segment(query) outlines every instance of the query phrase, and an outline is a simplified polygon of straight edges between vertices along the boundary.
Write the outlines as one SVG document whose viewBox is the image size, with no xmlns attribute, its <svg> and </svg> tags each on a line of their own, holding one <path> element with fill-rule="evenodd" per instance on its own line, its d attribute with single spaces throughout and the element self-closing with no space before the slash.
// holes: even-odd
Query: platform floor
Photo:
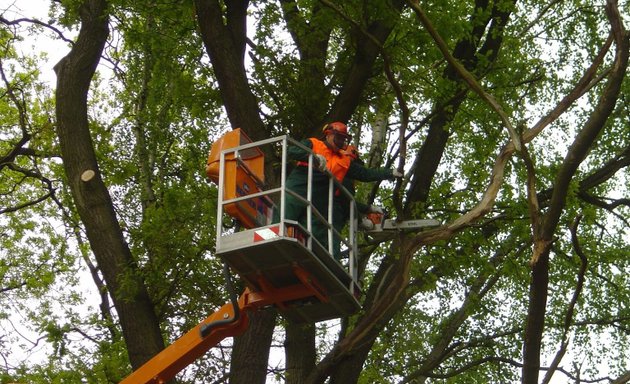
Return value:
<svg viewBox="0 0 630 384">
<path fill-rule="evenodd" d="M 308 272 L 325 293 L 328 302 L 322 301 L 314 296 L 286 303 L 283 308 L 279 308 L 281 314 L 292 321 L 303 322 L 316 322 L 351 315 L 360 309 L 358 298 L 360 290 L 342 265 L 331 257 L 323 248 L 314 242 L 314 253 L 305 246 L 306 237 L 300 232 L 291 232 L 292 236 L 277 236 L 279 224 L 248 230 L 222 236 L 217 245 L 217 256 L 221 257 L 246 283 L 251 290 L 261 291 L 260 276 L 276 288 L 288 287 L 301 282 L 294 272 L 294 266 L 297 265 Z"/>
</svg>

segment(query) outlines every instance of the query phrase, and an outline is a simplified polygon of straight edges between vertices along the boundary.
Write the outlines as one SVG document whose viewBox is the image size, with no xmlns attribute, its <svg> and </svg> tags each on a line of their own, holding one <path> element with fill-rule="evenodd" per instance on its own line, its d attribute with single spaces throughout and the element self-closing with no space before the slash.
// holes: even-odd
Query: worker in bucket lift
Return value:
<svg viewBox="0 0 630 384">
<path fill-rule="evenodd" d="M 333 228 L 340 234 L 350 217 L 350 205 L 351 203 L 346 194 L 335 194 L 333 202 Z M 372 213 L 380 214 L 384 213 L 382 208 L 374 205 L 371 205 L 356 201 L 356 208 L 355 217 L 359 217 L 358 223 L 360 228 L 364 227 L 372 229 L 374 225 L 365 215 Z M 357 162 L 360 166 L 364 166 L 363 160 L 360 158 L 356 147 L 352 145 L 348 145 L 346 149 L 341 151 L 342 154 L 349 157 L 351 162 Z M 355 195 L 355 181 L 349 177 L 345 177 L 342 182 L 343 187 L 353 196 Z M 334 236 L 333 241 L 333 256 L 339 261 L 340 255 L 341 237 Z M 364 224 L 361 219 L 366 220 Z"/>
<path fill-rule="evenodd" d="M 312 206 L 325 217 L 327 217 L 329 195 L 328 191 L 329 181 L 326 171 L 330 172 L 341 184 L 346 177 L 351 179 L 366 182 L 389 179 L 403 176 L 399 171 L 386 168 L 368 169 L 341 152 L 346 149 L 351 138 L 346 124 L 339 122 L 332 122 L 324 125 L 322 129 L 322 139 L 312 138 L 300 142 L 306 147 L 312 150 L 314 166 L 312 184 Z M 286 188 L 305 198 L 307 197 L 308 167 L 309 152 L 297 146 L 290 146 L 287 152 L 289 159 L 297 161 L 297 165 L 286 179 Z M 285 220 L 295 220 L 306 227 L 306 206 L 292 195 L 286 194 Z M 311 227 L 313 236 L 321 243 L 324 248 L 328 249 L 328 238 L 326 225 L 313 217 Z M 334 193 L 339 194 L 340 190 Z"/>
</svg>

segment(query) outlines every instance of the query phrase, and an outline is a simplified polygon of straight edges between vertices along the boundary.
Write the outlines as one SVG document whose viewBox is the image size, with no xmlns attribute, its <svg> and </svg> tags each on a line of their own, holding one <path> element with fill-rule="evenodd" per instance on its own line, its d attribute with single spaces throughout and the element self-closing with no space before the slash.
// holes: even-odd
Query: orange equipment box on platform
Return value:
<svg viewBox="0 0 630 384">
<path fill-rule="evenodd" d="M 234 152 L 226 152 L 224 166 L 224 180 L 223 201 L 225 201 L 259 192 L 263 189 L 265 177 L 264 172 L 264 154 L 257 146 Z M 245 228 L 249 229 L 268 224 L 271 220 L 273 205 L 267 197 L 256 197 L 224 205 L 224 211 L 239 221 Z M 206 174 L 212 181 L 218 184 L 220 172 L 220 155 L 222 151 L 251 143 L 251 140 L 239 127 L 226 133 L 213 144 L 207 161 Z"/>
</svg>

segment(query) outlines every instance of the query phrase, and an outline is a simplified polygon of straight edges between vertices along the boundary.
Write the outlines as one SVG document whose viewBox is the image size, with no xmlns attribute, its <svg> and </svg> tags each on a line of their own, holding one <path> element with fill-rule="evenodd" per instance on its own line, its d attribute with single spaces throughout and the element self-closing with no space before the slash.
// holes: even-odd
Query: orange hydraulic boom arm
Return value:
<svg viewBox="0 0 630 384">
<path fill-rule="evenodd" d="M 119 384 L 162 384 L 167 382 L 182 370 L 224 339 L 228 337 L 238 336 L 245 332 L 248 326 L 248 313 L 272 305 L 282 309 L 288 302 L 314 296 L 326 300 L 322 295 L 321 289 L 307 272 L 298 266 L 294 266 L 294 271 L 299 278 L 299 283 L 280 288 L 270 287 L 261 276 L 260 283 L 267 287 L 259 292 L 252 292 L 247 287 L 238 300 L 224 304 L 223 306 L 147 362 L 123 380 Z"/>
<path fill-rule="evenodd" d="M 269 302 L 246 290 L 238 300 L 237 306 L 230 302 L 225 304 L 219 309 L 193 328 L 119 383 L 126 384 L 152 383 L 159 384 L 166 383 L 187 366 L 193 362 L 211 348 L 226 338 L 242 334 L 248 326 L 248 311 L 257 309 Z"/>
</svg>

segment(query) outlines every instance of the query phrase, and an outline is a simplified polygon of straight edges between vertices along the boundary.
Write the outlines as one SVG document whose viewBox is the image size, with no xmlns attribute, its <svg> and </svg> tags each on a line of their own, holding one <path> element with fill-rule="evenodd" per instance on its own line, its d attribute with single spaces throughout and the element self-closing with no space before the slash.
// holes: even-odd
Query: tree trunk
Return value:
<svg viewBox="0 0 630 384">
<path fill-rule="evenodd" d="M 162 349 L 164 345 L 156 315 L 145 286 L 139 275 L 130 251 L 116 217 L 110 195 L 100 176 L 88 123 L 87 96 L 92 77 L 97 66 L 109 33 L 108 28 L 107 2 L 103 0 L 86 0 L 79 9 L 82 23 L 78 38 L 70 53 L 54 67 L 57 75 L 56 106 L 57 130 L 66 174 L 76 207 L 83 223 L 93 252 L 101 270 L 118 314 L 132 367 L 136 369 Z"/>
<path fill-rule="evenodd" d="M 305 379 L 315 366 L 316 358 L 315 350 L 316 350 L 315 342 L 316 328 L 315 324 L 296 324 L 289 321 L 286 327 L 285 349 L 286 363 L 286 384 L 301 384 L 305 383 Z"/>
<path fill-rule="evenodd" d="M 357 383 L 366 361 L 376 338 L 372 338 L 356 350 L 347 358 L 342 361 L 343 369 L 334 369 L 330 377 L 330 384 L 334 384 Z"/>
<path fill-rule="evenodd" d="M 539 258 L 537 263 L 533 266 L 530 287 L 528 310 L 528 314 L 524 339 L 522 378 L 522 383 L 538 383 L 540 364 L 540 355 L 542 340 L 542 331 L 544 328 L 548 290 L 549 276 L 549 250 L 547 249 Z"/>
<path fill-rule="evenodd" d="M 250 324 L 246 332 L 234 340 L 234 347 L 232 353 L 230 372 L 229 379 L 231 384 L 262 384 L 266 383 L 267 368 L 271 342 L 277 316 L 274 308 L 273 310 L 259 311 L 250 315 Z"/>
</svg>

